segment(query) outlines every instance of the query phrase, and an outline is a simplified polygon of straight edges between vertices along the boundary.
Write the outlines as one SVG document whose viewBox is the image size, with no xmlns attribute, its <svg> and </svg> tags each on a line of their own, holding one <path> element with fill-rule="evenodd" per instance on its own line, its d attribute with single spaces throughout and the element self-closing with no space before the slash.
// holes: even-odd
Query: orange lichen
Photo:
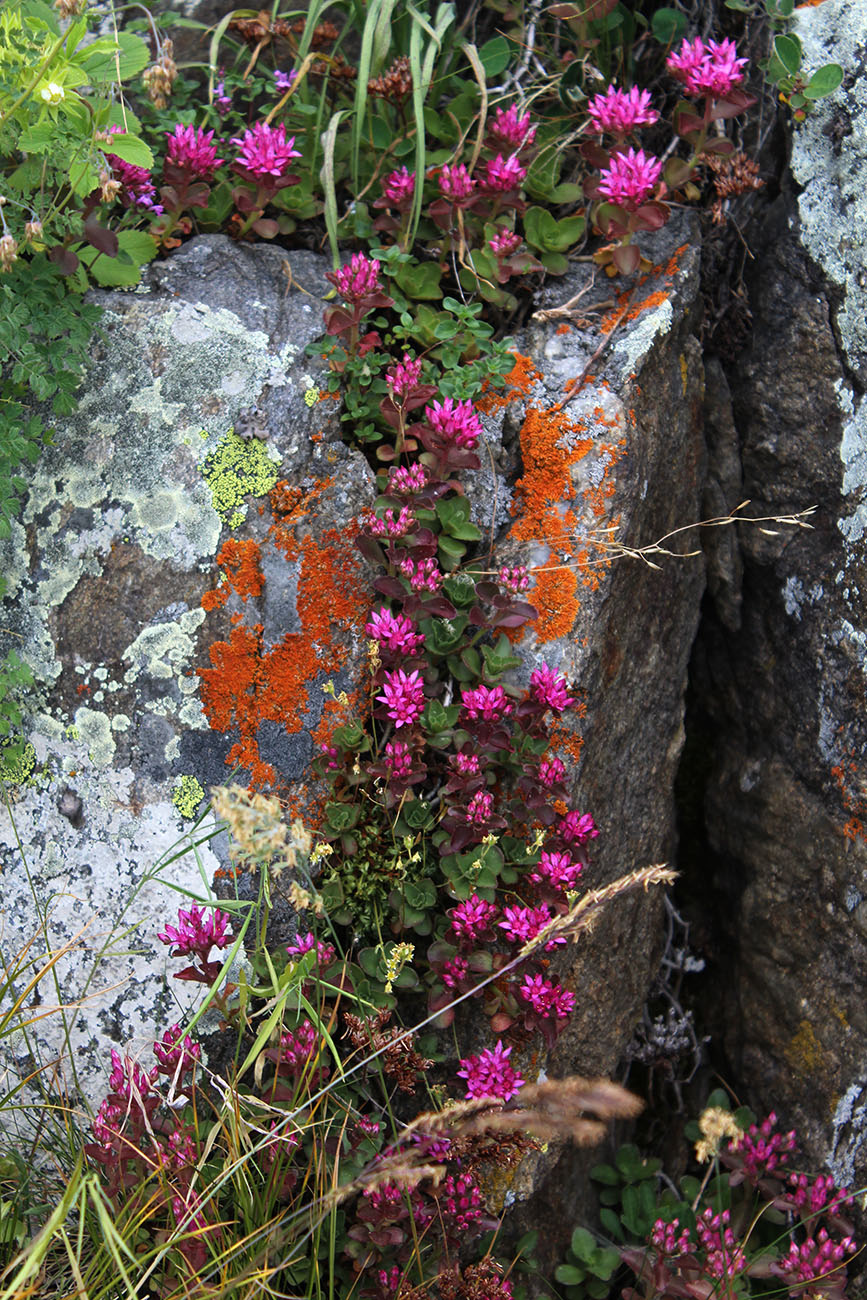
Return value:
<svg viewBox="0 0 867 1300">
<path fill-rule="evenodd" d="M 259 564 L 259 545 L 251 540 L 240 541 L 230 537 L 224 544 L 217 557 L 217 562 L 223 570 L 223 580 L 217 588 L 204 594 L 201 601 L 202 607 L 208 611 L 225 606 L 231 592 L 235 592 L 245 604 L 249 597 L 258 597 L 262 591 L 264 580 Z"/>
<path fill-rule="evenodd" d="M 555 333 L 558 335 L 565 335 L 570 333 L 572 328 L 568 322 L 564 322 L 557 326 Z"/>
<path fill-rule="evenodd" d="M 530 358 L 519 353 L 513 353 L 514 365 L 505 377 L 505 387 L 494 390 L 485 385 L 484 395 L 476 402 L 476 408 L 485 414 L 503 408 L 511 402 L 526 396 L 543 376 L 534 366 Z"/>
<path fill-rule="evenodd" d="M 541 643 L 567 636 L 574 625 L 580 603 L 575 595 L 578 583 L 575 571 L 567 567 L 536 571 L 535 579 L 534 600 L 539 611 L 539 616 L 533 627 L 537 641 Z"/>
<path fill-rule="evenodd" d="M 867 796 L 865 798 L 863 781 L 859 777 L 858 765 L 850 752 L 847 758 L 831 768 L 831 774 L 840 793 L 843 808 L 849 816 L 843 827 L 842 833 L 847 840 L 860 839 L 867 842 L 867 833 L 864 820 L 867 816 Z"/>
<path fill-rule="evenodd" d="M 262 721 L 276 722 L 290 734 L 299 734 L 315 720 L 320 702 L 318 694 L 311 698 L 322 673 L 335 674 L 348 663 L 352 643 L 370 608 L 354 547 L 355 526 L 324 531 L 318 539 L 309 533 L 299 536 L 297 531 L 330 483 L 328 479 L 303 489 L 280 482 L 271 493 L 272 523 L 263 546 L 273 546 L 299 565 L 295 601 L 300 630 L 285 633 L 279 644 L 266 646 L 263 624 L 245 625 L 241 614 L 233 615 L 230 637 L 209 647 L 211 667 L 198 670 L 203 705 L 212 729 L 237 733 L 238 738 L 228 751 L 227 764 L 248 769 L 254 786 L 280 784 L 280 774 L 260 756 L 258 735 Z M 206 609 L 222 608 L 232 589 L 244 599 L 260 597 L 263 587 L 260 545 L 254 541 L 230 539 L 217 557 L 224 568 L 225 581 L 201 601 Z"/>
</svg>

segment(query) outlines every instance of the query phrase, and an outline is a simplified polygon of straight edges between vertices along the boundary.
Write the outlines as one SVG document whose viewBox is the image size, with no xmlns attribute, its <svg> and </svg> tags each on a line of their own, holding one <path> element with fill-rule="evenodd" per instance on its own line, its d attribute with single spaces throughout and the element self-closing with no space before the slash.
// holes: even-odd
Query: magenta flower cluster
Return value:
<svg viewBox="0 0 867 1300">
<path fill-rule="evenodd" d="M 349 303 L 357 303 L 366 296 L 381 293 L 380 272 L 380 263 L 367 257 L 364 253 L 359 252 L 352 255 L 349 262 L 334 273 L 330 273 L 327 278 L 331 280 L 344 300 Z"/>
<path fill-rule="evenodd" d="M 238 154 L 234 165 L 235 169 L 256 182 L 266 182 L 270 180 L 282 180 L 287 177 L 292 160 L 301 157 L 301 152 L 295 149 L 295 137 L 287 137 L 285 125 L 272 126 L 264 122 L 257 122 L 240 137 L 233 137 L 230 142 L 238 147 Z"/>
<path fill-rule="evenodd" d="M 512 1047 L 505 1047 L 499 1039 L 493 1049 L 484 1049 L 481 1053 L 462 1059 L 457 1074 L 466 1081 L 467 1095 L 471 1098 L 492 1097 L 507 1102 L 516 1096 L 525 1081 L 508 1060 L 512 1052 Z"/>
<path fill-rule="evenodd" d="M 397 728 L 414 724 L 420 717 L 425 708 L 424 685 L 419 671 L 415 670 L 408 674 L 401 668 L 385 674 L 383 693 L 375 698 L 386 706 L 387 715 Z"/>
<path fill-rule="evenodd" d="M 481 423 L 470 401 L 456 401 L 447 397 L 441 402 L 435 402 L 426 408 L 425 413 L 426 418 L 431 427 L 444 442 L 468 450 L 474 449 L 482 432 Z"/>
<path fill-rule="evenodd" d="M 640 149 L 630 148 L 626 151 L 614 154 L 607 166 L 602 169 L 598 189 L 600 195 L 632 212 L 642 206 L 652 195 L 662 173 L 662 161 L 647 155 Z"/>
<path fill-rule="evenodd" d="M 166 161 L 193 179 L 210 181 L 221 161 L 217 156 L 217 146 L 213 143 L 214 131 L 181 124 L 177 124 L 172 132 L 167 133 L 167 148 Z"/>
<path fill-rule="evenodd" d="M 741 1139 L 737 1148 L 738 1161 L 742 1166 L 745 1176 L 755 1183 L 761 1178 L 778 1170 L 780 1166 L 786 1163 L 796 1144 L 796 1135 L 794 1129 L 785 1134 L 773 1132 L 777 1121 L 777 1115 L 772 1111 L 759 1127 L 754 1123 Z"/>
<path fill-rule="evenodd" d="M 336 950 L 332 944 L 318 940 L 312 932 L 298 933 L 286 949 L 288 957 L 295 959 L 301 958 L 309 952 L 315 951 L 317 964 L 323 967 L 330 965 L 336 958 Z"/>
<path fill-rule="evenodd" d="M 365 626 L 366 634 L 379 642 L 380 646 L 392 653 L 410 655 L 416 654 L 424 643 L 425 639 L 424 634 L 416 631 L 413 621 L 404 613 L 393 614 L 386 606 L 373 612 L 369 621 Z"/>
<path fill-rule="evenodd" d="M 566 1021 L 573 1012 L 575 1004 L 575 994 L 559 985 L 538 974 L 533 976 L 525 976 L 518 990 L 520 996 L 536 1015 L 545 1020 Z"/>
<path fill-rule="evenodd" d="M 177 926 L 166 925 L 164 931 L 156 937 L 165 944 L 174 945 L 171 957 L 196 956 L 205 962 L 212 948 L 224 949 L 234 941 L 229 929 L 232 917 L 218 909 L 212 909 L 209 913 L 194 904 L 189 910 L 179 909 Z"/>
<path fill-rule="evenodd" d="M 711 96 L 718 99 L 723 98 L 744 81 L 744 68 L 749 60 L 738 57 L 734 43 L 727 39 L 720 42 L 711 41 L 705 46 L 701 38 L 697 36 L 694 41 L 684 40 L 679 50 L 669 55 L 666 64 L 672 75 L 684 84 L 687 93 L 698 96 Z"/>
<path fill-rule="evenodd" d="M 650 91 L 633 88 L 627 92 L 612 86 L 608 90 L 593 97 L 588 101 L 587 110 L 594 129 L 601 134 L 607 133 L 623 136 L 641 126 L 652 125 L 658 120 L 659 114 L 650 107 Z"/>
</svg>

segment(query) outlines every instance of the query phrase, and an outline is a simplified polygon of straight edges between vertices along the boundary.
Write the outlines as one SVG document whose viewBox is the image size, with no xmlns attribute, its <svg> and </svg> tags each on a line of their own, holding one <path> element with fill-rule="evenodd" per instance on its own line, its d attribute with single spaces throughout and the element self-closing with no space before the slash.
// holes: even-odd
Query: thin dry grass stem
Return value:
<svg viewBox="0 0 867 1300">
<path fill-rule="evenodd" d="M 588 891 L 572 905 L 568 913 L 554 918 L 548 925 L 521 948 L 518 960 L 525 958 L 557 936 L 567 937 L 575 943 L 581 934 L 592 927 L 600 910 L 616 898 L 641 888 L 646 892 L 651 885 L 672 885 L 678 874 L 663 864 L 636 870 L 598 889 Z"/>
<path fill-rule="evenodd" d="M 572 538 L 579 546 L 593 548 L 602 553 L 594 558 L 585 557 L 572 563 L 536 566 L 528 571 L 533 574 L 557 572 L 568 569 L 585 569 L 609 564 L 618 559 L 639 559 L 650 568 L 661 569 L 649 557 L 654 555 L 669 559 L 683 559 L 694 558 L 701 554 L 701 548 L 680 552 L 668 549 L 666 543 L 679 536 L 698 529 L 727 527 L 736 524 L 766 525 L 775 524 L 778 528 L 760 527 L 760 531 L 766 536 L 778 536 L 779 527 L 814 528 L 807 520 L 819 507 L 811 507 L 795 514 L 751 517 L 740 514 L 751 502 L 747 499 L 734 508 L 728 515 L 697 521 L 672 530 L 653 542 L 641 547 L 632 547 L 616 539 L 619 525 L 612 525 Z M 500 570 L 485 570 L 482 576 L 496 576 Z"/>
</svg>

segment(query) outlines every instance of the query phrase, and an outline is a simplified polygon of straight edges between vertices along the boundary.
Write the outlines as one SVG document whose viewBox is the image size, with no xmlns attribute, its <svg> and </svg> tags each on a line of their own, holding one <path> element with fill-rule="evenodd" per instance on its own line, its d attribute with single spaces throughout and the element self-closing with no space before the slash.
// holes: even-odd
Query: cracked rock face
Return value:
<svg viewBox="0 0 867 1300">
<path fill-rule="evenodd" d="M 801 193 L 777 200 L 763 233 L 749 287 L 754 330 L 750 345 L 729 376 L 731 400 L 717 371 L 714 446 L 731 502 L 747 496 L 760 515 L 816 508 L 809 531 L 783 531 L 776 538 L 742 527 L 739 554 L 712 571 L 718 612 L 701 639 L 700 682 L 712 718 L 713 754 L 706 803 L 711 844 L 720 860 L 725 943 L 735 962 L 726 984 L 728 1046 L 735 1072 L 759 1104 L 796 1126 L 814 1163 L 829 1163 L 838 1182 L 859 1186 L 867 1173 L 867 1027 L 862 979 L 867 953 L 867 860 L 865 783 L 867 636 L 864 617 L 867 448 L 863 391 L 867 354 L 862 287 L 867 280 L 863 241 L 867 114 L 863 67 L 867 22 L 863 11 L 834 0 L 799 13 L 798 26 L 809 69 L 834 59 L 850 74 L 839 92 L 821 103 L 794 135 L 791 168 Z M 731 464 L 731 419 L 740 443 L 740 465 Z"/>
<path fill-rule="evenodd" d="M 309 254 L 285 254 L 208 235 L 150 270 L 143 292 L 98 294 L 106 313 L 77 414 L 65 423 L 33 474 L 26 512 L 1 558 L 11 583 L 3 612 L 38 680 L 29 732 L 36 764 L 1 827 L 6 924 L 23 946 L 39 921 L 16 850 L 16 831 L 27 852 L 33 887 L 47 908 L 52 941 L 76 944 L 60 968 L 62 996 L 72 1001 L 94 962 L 93 997 L 77 1008 L 73 1037 L 81 1096 L 98 1101 L 110 1044 L 148 1053 L 150 1040 L 183 1014 L 156 933 L 183 900 L 168 885 L 200 895 L 225 866 L 225 845 L 200 827 L 198 858 L 188 849 L 202 791 L 232 775 L 278 791 L 290 807 L 314 822 L 317 808 L 307 780 L 310 760 L 344 718 L 334 695 L 364 707 L 363 625 L 372 602 L 371 576 L 353 545 L 359 519 L 375 499 L 373 474 L 362 454 L 340 441 L 335 402 L 321 398 L 322 372 L 303 349 L 320 332 L 325 263 Z M 480 402 L 488 450 L 485 472 L 466 484 L 475 518 L 492 544 L 493 563 L 534 565 L 540 620 L 522 641 L 522 681 L 542 662 L 567 673 L 582 699 L 582 713 L 558 737 L 571 766 L 575 806 L 593 813 L 600 827 L 590 886 L 671 857 L 674 846 L 672 784 L 681 745 L 685 674 L 705 579 L 700 561 L 663 563 L 661 570 L 614 554 L 611 529 L 629 546 L 645 546 L 698 515 L 704 468 L 700 413 L 703 374 L 692 328 L 697 296 L 696 230 L 683 220 L 647 242 L 653 270 L 602 313 L 564 316 L 554 310 L 590 284 L 583 270 L 549 285 L 541 314 L 518 340 L 509 385 Z M 592 1075 L 612 1071 L 631 1035 L 660 955 L 660 900 L 642 896 L 615 904 L 583 945 L 555 958 L 579 1008 L 546 1068 Z M 583 1177 L 574 1160 L 551 1173 L 551 1157 L 523 1170 L 509 1192 L 514 1202 L 536 1191 L 565 1225 Z M 50 1016 L 38 1030 L 49 1047 L 61 1039 Z"/>
</svg>

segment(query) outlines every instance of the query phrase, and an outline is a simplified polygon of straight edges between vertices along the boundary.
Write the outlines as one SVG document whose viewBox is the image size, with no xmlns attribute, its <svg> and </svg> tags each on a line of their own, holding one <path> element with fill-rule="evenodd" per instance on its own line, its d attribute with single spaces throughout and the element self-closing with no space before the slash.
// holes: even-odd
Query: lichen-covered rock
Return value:
<svg viewBox="0 0 867 1300">
<path fill-rule="evenodd" d="M 795 130 L 790 169 L 802 192 L 777 200 L 757 245 L 749 285 L 754 328 L 751 343 L 729 376 L 742 465 L 729 473 L 729 507 L 745 496 L 759 515 L 815 509 L 811 531 L 783 529 L 775 536 L 743 526 L 737 562 L 715 569 L 723 602 L 702 633 L 698 686 L 712 718 L 705 738 L 713 756 L 706 798 L 710 842 L 717 855 L 722 947 L 733 965 L 719 986 L 727 1001 L 728 1047 L 735 1073 L 760 1107 L 775 1109 L 797 1127 L 813 1162 L 829 1161 L 838 1181 L 862 1185 L 867 1171 L 867 1029 L 862 974 L 867 956 L 867 844 L 865 840 L 865 708 L 864 530 L 867 451 L 863 389 L 867 352 L 863 307 L 867 91 L 859 71 L 867 38 L 867 14 L 838 0 L 799 11 L 798 26 L 809 68 L 834 59 L 852 75 Z M 728 442 L 725 386 L 718 382 L 714 427 Z"/>
<path fill-rule="evenodd" d="M 520 465 L 510 523 L 495 552 L 495 563 L 536 565 L 534 599 L 541 617 L 520 643 L 525 677 L 543 662 L 564 672 L 580 689 L 581 715 L 562 738 L 576 760 L 575 805 L 593 814 L 600 827 L 589 885 L 606 883 L 634 868 L 671 860 L 675 847 L 673 785 L 683 739 L 683 702 L 688 662 L 705 584 L 701 560 L 657 560 L 659 569 L 618 553 L 615 542 L 647 546 L 677 527 L 698 521 L 705 466 L 701 424 L 702 372 L 698 343 L 691 336 L 697 299 L 698 259 L 695 225 L 684 220 L 645 245 L 654 269 L 618 297 L 601 318 L 586 313 L 595 300 L 588 270 L 549 284 L 540 314 L 520 342 L 529 359 L 518 367 L 508 426 L 517 430 Z M 577 1010 L 544 1067 L 553 1075 L 611 1073 L 624 1051 L 659 960 L 661 897 L 640 896 L 612 904 L 593 933 L 557 962 L 565 984 L 577 994 Z M 518 1201 L 534 1193 L 531 1220 L 555 1225 L 543 1250 L 550 1262 L 584 1208 L 589 1160 L 570 1150 L 558 1162 L 526 1160 L 509 1194 Z M 573 320 L 551 313 L 585 288 Z M 695 550 L 695 538 L 670 549 Z"/>
<path fill-rule="evenodd" d="M 26 509 L 1 555 L 8 586 L 2 622 L 37 676 L 31 707 L 32 772 L 18 787 L 12 818 L 1 816 L 6 933 L 23 946 L 41 923 L 30 890 L 48 911 L 52 943 L 70 941 L 86 925 L 85 935 L 61 967 L 60 995 L 74 1004 L 93 962 L 97 967 L 73 1034 L 79 1078 L 91 1098 L 98 1093 L 107 1043 L 141 1045 L 173 1015 L 157 931 L 185 899 L 166 884 L 199 894 L 221 867 L 211 843 L 181 854 L 206 789 L 233 774 L 275 785 L 297 800 L 316 745 L 336 723 L 321 687 L 333 678 L 337 690 L 356 691 L 365 660 L 358 652 L 370 586 L 352 544 L 357 518 L 373 501 L 373 476 L 365 460 L 334 437 L 334 402 L 320 401 L 315 368 L 302 349 L 321 332 L 322 259 L 293 253 L 291 286 L 279 250 L 241 248 L 217 236 L 200 238 L 151 271 L 140 292 L 96 294 L 106 313 L 76 415 L 64 422 L 32 477 Z M 60 1047 L 63 1031 L 59 1017 L 46 1017 L 37 1029 L 50 1049 Z M 178 851 L 158 881 L 149 878 L 174 845 Z M 17 840 L 28 857 L 29 877 L 22 869 Z M 57 809 L 64 801 L 76 810 L 72 819 Z"/>
<path fill-rule="evenodd" d="M 359 517 L 373 501 L 373 475 L 365 459 L 336 437 L 334 403 L 321 397 L 317 370 L 301 350 L 320 330 L 323 261 L 292 253 L 290 285 L 281 251 L 205 236 L 149 271 L 144 293 L 98 295 L 107 311 L 78 414 L 67 422 L 35 472 L 22 525 L 4 554 L 13 580 L 3 615 L 40 681 L 31 731 L 36 760 L 31 784 L 20 786 L 14 812 L 38 891 L 59 896 L 52 916 L 58 934 L 70 937 L 97 907 L 99 932 L 134 924 L 136 957 L 101 966 L 93 990 L 125 980 L 80 1011 L 81 1082 L 93 1097 L 108 1043 L 141 1043 L 164 1026 L 169 1013 L 155 934 L 179 900 L 155 881 L 148 910 L 135 888 L 190 826 L 205 791 L 237 767 L 243 779 L 278 789 L 287 804 L 316 817 L 307 780 L 311 759 L 361 697 L 366 656 L 361 640 L 373 588 L 353 543 Z M 557 738 L 572 762 L 575 803 L 600 823 L 590 885 L 670 857 L 674 846 L 672 785 L 681 743 L 684 681 L 704 580 L 700 560 L 664 561 L 659 569 L 618 553 L 616 541 L 643 547 L 698 517 L 703 465 L 700 419 L 701 365 L 691 330 L 697 295 L 696 228 L 683 220 L 646 242 L 654 268 L 597 314 L 588 268 L 553 284 L 518 346 L 509 386 L 483 399 L 487 469 L 467 485 L 476 521 L 492 541 L 492 563 L 532 566 L 540 618 L 521 642 L 524 680 L 542 662 L 565 672 L 580 693 L 581 707 Z M 583 944 L 555 958 L 579 1009 L 544 1068 L 553 1073 L 610 1073 L 628 1041 L 659 959 L 659 897 L 616 902 Z M 579 1163 L 528 1162 L 508 1194 L 516 1201 L 538 1190 L 566 1231 L 582 1178 Z M 165 879 L 196 893 L 225 867 L 218 839 L 166 866 Z M 5 826 L 7 903 L 17 931 L 26 935 L 27 893 L 16 864 L 14 830 Z M 62 994 L 71 999 L 84 966 L 77 955 L 63 975 Z M 584 317 L 555 311 L 584 287 Z"/>
</svg>

